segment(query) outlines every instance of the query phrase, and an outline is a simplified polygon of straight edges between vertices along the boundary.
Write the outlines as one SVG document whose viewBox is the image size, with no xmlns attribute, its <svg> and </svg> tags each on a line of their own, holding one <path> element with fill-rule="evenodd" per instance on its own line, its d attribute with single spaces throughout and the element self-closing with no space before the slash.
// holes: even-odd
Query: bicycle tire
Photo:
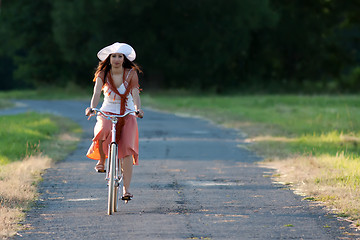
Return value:
<svg viewBox="0 0 360 240">
<path fill-rule="evenodd" d="M 119 201 L 122 196 L 123 185 L 123 181 L 122 168 L 120 161 L 116 155 L 117 162 L 116 167 L 116 171 L 117 183 L 114 189 L 114 196 L 113 194 L 114 202 L 114 212 L 117 212 L 119 207 Z"/>
<path fill-rule="evenodd" d="M 115 169 L 115 173 L 114 177 L 116 178 L 115 184 L 116 183 L 114 186 L 113 203 L 113 212 L 117 212 L 118 204 L 118 193 L 119 185 L 119 181 L 118 172 L 119 174 L 118 159 L 116 154 L 116 157 Z M 117 148 L 113 148 L 116 149 L 115 151 L 117 152 Z"/>
<path fill-rule="evenodd" d="M 113 202 L 113 212 L 117 212 L 117 208 L 118 206 L 117 207 L 118 201 L 117 201 L 118 199 L 118 187 L 116 186 L 114 186 Z"/>
<path fill-rule="evenodd" d="M 116 186 L 115 185 L 115 163 L 117 155 L 117 148 L 116 144 L 112 143 L 110 147 L 110 155 L 108 161 L 109 159 L 109 172 L 108 191 L 108 212 L 107 210 L 108 215 L 112 215 L 116 206 L 114 199 L 115 191 L 114 191 Z"/>
</svg>

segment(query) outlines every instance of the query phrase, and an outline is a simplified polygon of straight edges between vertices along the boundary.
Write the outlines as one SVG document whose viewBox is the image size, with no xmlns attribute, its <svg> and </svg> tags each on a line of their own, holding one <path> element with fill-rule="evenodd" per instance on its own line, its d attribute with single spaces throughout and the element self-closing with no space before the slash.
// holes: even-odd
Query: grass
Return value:
<svg viewBox="0 0 360 240">
<path fill-rule="evenodd" d="M 237 128 L 246 133 L 247 141 L 252 143 L 249 148 L 265 158 L 263 165 L 277 170 L 273 177 L 279 182 L 290 183 L 296 192 L 325 203 L 339 214 L 347 215 L 356 220 L 360 220 L 360 205 L 357 201 L 360 197 L 360 137 L 360 96 L 304 96 L 286 95 L 278 96 L 274 95 L 244 96 L 198 96 L 189 94 L 163 93 L 142 96 L 144 106 L 148 105 L 160 109 L 184 114 L 201 116 L 228 127 Z"/>
<path fill-rule="evenodd" d="M 360 171 L 359 147 L 360 141 L 360 96 L 305 96 L 285 95 L 225 96 L 197 95 L 184 92 L 167 92 L 163 93 L 142 94 L 142 101 L 145 106 L 183 114 L 201 116 L 228 127 L 240 129 L 251 144 L 247 146 L 265 159 L 262 165 L 276 170 L 272 177 L 277 181 L 285 183 L 293 188 L 296 193 L 306 196 L 303 200 L 319 201 L 323 202 L 340 216 L 350 218 L 356 221 L 360 221 L 360 205 L 357 201 L 360 197 Z M 91 95 L 91 89 L 81 89 L 76 86 L 68 86 L 64 89 L 53 89 L 50 93 L 46 88 L 30 91 L 22 91 L 0 92 L 0 107 L 11 105 L 10 101 L 3 100 L 8 98 L 23 99 L 89 99 Z M 40 146 L 44 149 L 52 149 L 45 144 L 51 141 L 41 142 Z M 55 156 L 59 151 L 54 150 L 52 155 L 60 160 L 62 156 Z M 32 146 L 37 151 L 38 147 L 35 142 Z"/>
<path fill-rule="evenodd" d="M 0 164 L 3 165 L 17 160 L 21 160 L 26 157 L 41 152 L 41 142 L 51 139 L 52 135 L 58 133 L 59 129 L 58 125 L 51 119 L 50 115 L 41 115 L 34 113 L 26 113 L 12 116 L 2 116 L 0 119 Z"/>
<path fill-rule="evenodd" d="M 32 99 L 49 100 L 53 100 L 72 99 L 77 100 L 90 99 L 92 94 L 92 88 L 93 83 L 89 81 L 89 88 L 85 88 L 77 86 L 77 85 L 70 82 L 66 87 L 44 86 L 37 89 L 31 90 L 18 90 L 4 91 L 0 91 L 0 97 L 1 101 L 11 102 L 6 99 Z M 1 102 L 0 105 L 1 108 Z"/>
<path fill-rule="evenodd" d="M 0 238 L 6 238 L 13 235 L 24 227 L 17 224 L 26 217 L 24 212 L 28 210 L 37 197 L 37 184 L 41 179 L 41 175 L 45 169 L 49 168 L 57 161 L 64 159 L 71 151 L 75 150 L 81 133 L 81 129 L 76 123 L 64 118 L 47 114 L 38 114 L 30 112 L 13 116 L 0 116 Z M 0 92 L 0 109 L 12 107 L 15 105 L 11 99 L 84 99 L 87 91 L 74 86 L 68 86 L 66 89 L 52 88 L 51 92 L 45 88 L 37 90 L 20 91 Z"/>
<path fill-rule="evenodd" d="M 23 227 L 17 224 L 25 217 L 24 211 L 28 210 L 37 196 L 37 184 L 41 179 L 41 175 L 44 170 L 52 166 L 53 163 L 66 157 L 68 153 L 76 149 L 81 132 L 80 126 L 62 117 L 45 114 L 26 113 L 14 116 L 1 116 L 0 119 L 0 178 L 0 237 L 5 238 L 13 235 Z"/>
<path fill-rule="evenodd" d="M 284 225 L 284 227 L 294 227 L 294 225 L 292 224 L 288 224 Z"/>
<path fill-rule="evenodd" d="M 0 109 L 3 109 L 8 108 L 14 106 L 14 105 L 11 101 L 2 99 L 0 99 Z"/>
</svg>

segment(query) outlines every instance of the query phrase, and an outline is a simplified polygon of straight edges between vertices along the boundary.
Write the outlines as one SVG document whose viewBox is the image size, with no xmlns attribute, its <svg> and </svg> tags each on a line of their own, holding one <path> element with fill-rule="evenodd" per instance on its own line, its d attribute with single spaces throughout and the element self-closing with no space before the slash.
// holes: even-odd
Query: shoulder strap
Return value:
<svg viewBox="0 0 360 240">
<path fill-rule="evenodd" d="M 127 80 L 130 74 L 133 69 L 130 69 L 128 72 L 126 77 L 125 80 Z"/>
</svg>

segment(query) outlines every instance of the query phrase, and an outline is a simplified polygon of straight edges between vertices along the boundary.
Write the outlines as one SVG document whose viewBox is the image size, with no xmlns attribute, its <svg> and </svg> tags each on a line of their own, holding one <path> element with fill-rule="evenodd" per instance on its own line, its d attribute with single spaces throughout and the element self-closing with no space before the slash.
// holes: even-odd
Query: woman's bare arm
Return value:
<svg viewBox="0 0 360 240">
<path fill-rule="evenodd" d="M 139 111 L 138 117 L 142 118 L 144 115 L 144 113 L 142 109 L 141 108 L 141 101 L 139 93 L 139 89 L 138 88 L 134 88 L 133 90 L 132 88 L 132 94 L 134 102 L 135 108 L 138 112 Z"/>
<path fill-rule="evenodd" d="M 98 104 L 100 99 L 102 87 L 103 85 L 102 79 L 98 77 L 96 80 L 95 84 L 91 101 L 90 106 L 90 107 L 86 109 L 85 113 L 87 116 L 90 115 L 91 108 L 95 108 Z"/>
</svg>

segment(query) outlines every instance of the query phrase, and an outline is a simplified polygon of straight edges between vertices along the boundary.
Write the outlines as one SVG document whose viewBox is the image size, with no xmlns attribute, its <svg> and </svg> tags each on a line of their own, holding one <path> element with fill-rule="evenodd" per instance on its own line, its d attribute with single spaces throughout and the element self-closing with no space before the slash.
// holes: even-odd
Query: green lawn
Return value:
<svg viewBox="0 0 360 240">
<path fill-rule="evenodd" d="M 82 133 L 79 125 L 65 118 L 54 116 L 47 114 L 40 114 L 32 112 L 27 113 L 7 116 L 0 116 L 0 165 L 20 160 L 31 155 L 42 153 L 48 155 L 56 161 L 63 157 L 77 145 L 72 146 L 65 143 L 66 141 L 59 139 L 59 134 L 65 133 L 78 135 Z M 56 89 L 52 92 L 44 89 L 38 90 L 25 90 L 0 92 L 0 109 L 14 107 L 14 103 L 13 99 L 43 99 L 47 97 L 49 99 L 74 99 L 75 89 Z M 76 98 L 85 98 L 84 90 L 78 93 Z M 59 152 L 59 147 L 67 148 Z M 51 145 L 59 145 L 56 147 Z"/>
<path fill-rule="evenodd" d="M 0 116 L 0 165 L 9 163 L 15 161 L 21 160 L 24 158 L 32 155 L 46 152 L 48 154 L 48 147 L 51 142 L 59 142 L 58 136 L 60 132 L 60 129 L 66 128 L 66 131 L 72 131 L 80 133 L 81 131 L 77 125 L 65 119 L 52 116 L 48 114 L 40 114 L 29 112 L 29 113 L 7 116 Z M 60 150 L 58 148 L 55 152 Z"/>
<path fill-rule="evenodd" d="M 52 121 L 48 115 L 41 115 L 33 113 L 28 113 L 11 116 L 0 116 L 0 164 L 3 164 L 18 160 L 22 160 L 25 156 L 29 156 L 35 153 L 41 152 L 41 142 L 50 140 L 52 135 L 56 134 L 59 130 L 57 125 Z"/>
</svg>

